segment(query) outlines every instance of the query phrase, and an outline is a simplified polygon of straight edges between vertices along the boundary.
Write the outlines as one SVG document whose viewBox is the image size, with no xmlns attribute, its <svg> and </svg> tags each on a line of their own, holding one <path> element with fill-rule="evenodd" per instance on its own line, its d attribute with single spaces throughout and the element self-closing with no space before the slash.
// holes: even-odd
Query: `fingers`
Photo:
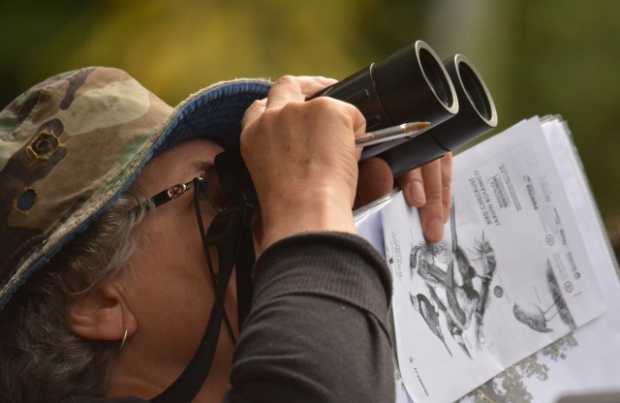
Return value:
<svg viewBox="0 0 620 403">
<path fill-rule="evenodd" d="M 254 101 L 246 111 L 242 120 L 241 124 L 241 128 L 243 129 L 251 124 L 261 116 L 264 112 L 266 108 L 267 99 L 263 99 Z"/>
<path fill-rule="evenodd" d="M 452 153 L 447 153 L 441 160 L 442 186 L 442 200 L 444 215 L 444 223 L 448 222 L 450 216 L 450 212 L 452 205 L 452 191 L 453 159 Z"/>
<path fill-rule="evenodd" d="M 285 75 L 274 82 L 269 92 L 267 99 L 267 109 L 279 109 L 290 102 L 303 102 L 307 96 L 317 92 L 321 89 L 336 82 L 336 80 L 330 79 L 324 77 L 302 76 L 297 77 Z"/>
<path fill-rule="evenodd" d="M 443 209 L 444 207 L 442 199 L 443 194 L 441 160 L 436 160 L 427 164 L 421 168 L 424 182 L 426 200 L 426 204 L 420 208 L 420 214 L 425 237 L 431 242 L 439 242 L 443 237 L 444 213 Z"/>
<path fill-rule="evenodd" d="M 338 81 L 332 78 L 325 77 L 321 76 L 301 76 L 297 77 L 300 88 L 303 94 L 307 97 L 314 94 L 328 86 L 332 85 L 338 82 Z"/>
<path fill-rule="evenodd" d="M 364 116 L 358 108 L 350 104 L 346 104 L 351 108 L 351 110 L 353 121 L 353 130 L 355 134 L 356 138 L 361 136 L 366 133 L 366 120 Z M 361 155 L 362 148 L 360 146 L 359 153 L 358 160 Z"/>
<path fill-rule="evenodd" d="M 365 133 L 366 127 L 366 121 L 364 116 L 359 109 L 352 104 L 344 101 L 329 97 L 317 97 L 304 103 L 309 110 L 313 110 L 318 113 L 322 113 L 329 115 L 333 118 L 339 118 L 341 123 L 345 124 L 347 128 L 351 130 L 355 137 L 360 137 Z"/>
<path fill-rule="evenodd" d="M 303 102 L 305 98 L 301 90 L 298 80 L 291 76 L 283 76 L 273 83 L 271 88 L 268 94 L 266 108 L 269 109 L 280 109 L 290 102 Z"/>
<path fill-rule="evenodd" d="M 426 204 L 426 195 L 424 187 L 424 182 L 421 168 L 417 168 L 412 170 L 411 170 L 398 178 L 399 185 L 403 191 L 408 204 L 413 207 L 420 208 Z"/>
<path fill-rule="evenodd" d="M 280 78 L 273 83 L 267 98 L 255 101 L 247 110 L 242 121 L 242 128 L 246 127 L 252 123 L 265 112 L 266 109 L 278 109 L 290 102 L 299 102 L 304 101 L 306 97 L 315 93 L 324 88 L 337 82 L 337 80 L 320 76 L 292 76 L 288 75 Z"/>
<path fill-rule="evenodd" d="M 365 125 L 364 117 L 354 105 L 328 97 L 319 97 L 306 101 L 307 96 L 334 81 L 320 78 L 303 78 L 284 77 L 274 83 L 265 101 L 255 103 L 248 109 L 240 139 L 241 153 L 253 181 L 259 201 L 262 227 L 257 227 L 260 232 L 256 238 L 260 242 L 259 252 L 277 240 L 302 232 L 325 230 L 355 232 L 351 208 L 355 198 L 359 171 L 355 151 L 355 132 L 363 132 Z"/>
<path fill-rule="evenodd" d="M 424 233 L 429 242 L 439 242 L 443 237 L 443 225 L 448 222 L 450 215 L 452 191 L 451 192 L 452 181 L 453 159 L 452 154 L 448 153 L 443 157 L 424 166 L 410 171 L 398 178 L 399 184 L 409 205 L 419 209 Z"/>
</svg>

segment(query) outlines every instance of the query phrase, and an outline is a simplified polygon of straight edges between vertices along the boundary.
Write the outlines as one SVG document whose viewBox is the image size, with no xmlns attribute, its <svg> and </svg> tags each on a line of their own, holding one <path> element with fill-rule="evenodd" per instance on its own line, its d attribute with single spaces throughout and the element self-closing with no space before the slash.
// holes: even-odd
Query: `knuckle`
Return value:
<svg viewBox="0 0 620 403">
<path fill-rule="evenodd" d="M 291 75 L 283 75 L 274 81 L 275 86 L 276 85 L 295 85 L 297 84 L 297 80 L 295 76 Z"/>
<path fill-rule="evenodd" d="M 333 110 L 335 107 L 335 100 L 331 98 L 327 97 L 317 97 L 317 98 L 311 100 L 311 101 L 307 102 L 309 108 L 313 108 L 311 109 L 315 111 Z"/>
<path fill-rule="evenodd" d="M 344 109 L 349 113 L 353 115 L 361 115 L 363 118 L 363 116 L 357 107 L 352 104 L 347 102 L 343 102 L 342 104 L 343 108 Z"/>
<path fill-rule="evenodd" d="M 354 105 L 329 97 L 319 97 L 307 102 L 313 113 L 321 113 L 336 119 L 340 119 L 340 121 L 348 126 L 352 126 L 355 124 L 361 124 L 365 125 L 365 118 L 361 113 Z"/>
<path fill-rule="evenodd" d="M 335 100 L 327 97 L 319 97 L 305 103 L 305 111 L 309 116 L 318 117 L 329 120 L 338 119 L 341 113 L 337 108 L 335 104 Z"/>
<path fill-rule="evenodd" d="M 262 131 L 268 128 L 273 126 L 273 125 L 278 118 L 279 112 L 278 110 L 266 110 L 262 115 L 257 124 L 257 129 L 258 131 Z"/>
<path fill-rule="evenodd" d="M 293 120 L 299 119 L 304 113 L 304 102 L 289 102 L 282 107 L 277 113 L 279 119 L 288 120 L 292 119 Z"/>
<path fill-rule="evenodd" d="M 407 173 L 407 177 L 414 181 L 418 181 L 422 183 L 423 184 L 424 182 L 421 168 L 416 168 L 412 170 L 411 170 Z"/>
<path fill-rule="evenodd" d="M 242 126 L 246 126 L 247 120 L 251 114 L 261 109 L 263 104 L 259 101 L 257 100 L 251 103 L 249 107 L 245 110 L 242 120 Z"/>
<path fill-rule="evenodd" d="M 350 119 L 357 124 L 362 125 L 365 129 L 366 121 L 365 117 L 359 109 L 355 105 L 345 102 L 341 103 L 343 110 Z"/>
<path fill-rule="evenodd" d="M 290 101 L 292 102 L 288 102 L 281 108 L 280 113 L 283 114 L 295 114 L 300 112 L 303 108 L 304 103 L 302 102 Z"/>
<path fill-rule="evenodd" d="M 420 168 L 416 168 L 407 171 L 400 176 L 399 179 L 401 182 L 406 183 L 415 182 L 420 181 L 423 185 L 423 180 Z"/>
<path fill-rule="evenodd" d="M 359 124 L 362 131 L 365 132 L 367 129 L 366 119 L 365 116 L 358 111 L 359 115 L 358 120 L 359 118 Z"/>
<path fill-rule="evenodd" d="M 261 108 L 263 107 L 265 103 L 264 99 L 257 99 L 252 102 L 249 107 L 248 110 Z"/>
<path fill-rule="evenodd" d="M 430 204 L 441 202 L 442 198 L 442 189 L 437 187 L 432 187 L 425 189 L 425 190 L 427 201 Z"/>
<path fill-rule="evenodd" d="M 426 194 L 426 190 L 424 187 L 425 183 L 422 177 L 420 176 L 412 176 L 408 178 L 407 178 L 406 182 L 408 183 L 419 184 L 422 188 Z"/>
</svg>

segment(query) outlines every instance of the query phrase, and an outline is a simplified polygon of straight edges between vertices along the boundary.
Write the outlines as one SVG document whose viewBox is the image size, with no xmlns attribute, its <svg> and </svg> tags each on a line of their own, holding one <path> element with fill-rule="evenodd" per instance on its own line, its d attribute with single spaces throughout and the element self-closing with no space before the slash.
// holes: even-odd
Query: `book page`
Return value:
<svg viewBox="0 0 620 403">
<path fill-rule="evenodd" d="M 465 152 L 455 158 L 454 207 L 442 242 L 430 246 L 424 240 L 417 211 L 406 206 L 401 194 L 382 210 L 385 256 L 393 272 L 394 284 L 393 305 L 398 362 L 404 386 L 415 402 L 453 402 L 512 365 L 595 318 L 605 310 L 592 268 L 559 175 L 552 160 L 538 119 L 529 119 Z"/>
<path fill-rule="evenodd" d="M 546 403 L 556 401 L 562 396 L 573 396 L 585 394 L 619 392 L 620 361 L 609 357 L 620 357 L 620 283 L 617 272 L 617 264 L 612 253 L 594 200 L 591 193 L 578 156 L 574 149 L 567 126 L 561 120 L 554 119 L 543 122 L 543 130 L 549 146 L 553 151 L 553 159 L 560 176 L 565 179 L 563 184 L 574 214 L 583 241 L 587 246 L 586 251 L 608 310 L 603 315 L 513 366 L 475 391 L 462 402 L 481 403 L 510 401 Z"/>
</svg>

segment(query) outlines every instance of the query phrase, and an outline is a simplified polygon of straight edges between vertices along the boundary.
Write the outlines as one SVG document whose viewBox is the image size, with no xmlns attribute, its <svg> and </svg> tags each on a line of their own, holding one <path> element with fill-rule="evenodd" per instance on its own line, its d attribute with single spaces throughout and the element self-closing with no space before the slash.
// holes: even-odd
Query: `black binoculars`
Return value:
<svg viewBox="0 0 620 403">
<path fill-rule="evenodd" d="M 351 103 L 357 107 L 366 118 L 367 130 L 376 130 L 414 121 L 427 121 L 432 126 L 421 135 L 369 147 L 363 151 L 362 160 L 376 155 L 387 162 L 395 176 L 440 157 L 497 125 L 497 111 L 489 90 L 480 76 L 464 56 L 458 53 L 442 62 L 433 49 L 423 41 L 419 40 L 413 44 L 398 50 L 381 62 L 373 63 L 358 72 L 310 97 L 329 96 Z"/>
<path fill-rule="evenodd" d="M 441 157 L 497 125 L 497 111 L 490 93 L 481 77 L 463 55 L 457 54 L 442 62 L 432 48 L 423 41 L 419 40 L 408 46 L 400 49 L 382 61 L 370 65 L 341 81 L 309 97 L 330 96 L 353 104 L 361 111 L 366 120 L 367 131 L 378 130 L 412 122 L 427 122 L 431 125 L 420 134 L 366 147 L 362 153 L 362 160 L 376 156 L 386 161 L 395 176 Z M 224 192 L 236 200 L 257 201 L 252 182 L 238 150 L 220 154 L 215 160 L 217 171 L 222 177 Z"/>
</svg>

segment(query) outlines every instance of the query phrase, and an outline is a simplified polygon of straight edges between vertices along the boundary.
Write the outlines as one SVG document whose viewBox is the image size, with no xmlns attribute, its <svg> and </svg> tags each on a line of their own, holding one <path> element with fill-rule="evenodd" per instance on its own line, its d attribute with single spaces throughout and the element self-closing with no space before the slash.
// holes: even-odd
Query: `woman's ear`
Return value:
<svg viewBox="0 0 620 403">
<path fill-rule="evenodd" d="M 137 329 L 137 323 L 136 318 L 124 298 L 123 289 L 117 281 L 111 280 L 97 286 L 83 295 L 79 296 L 69 304 L 68 315 L 67 319 L 70 327 L 75 334 L 85 339 L 96 341 L 121 341 L 127 331 L 127 336 L 133 335 Z"/>
</svg>

